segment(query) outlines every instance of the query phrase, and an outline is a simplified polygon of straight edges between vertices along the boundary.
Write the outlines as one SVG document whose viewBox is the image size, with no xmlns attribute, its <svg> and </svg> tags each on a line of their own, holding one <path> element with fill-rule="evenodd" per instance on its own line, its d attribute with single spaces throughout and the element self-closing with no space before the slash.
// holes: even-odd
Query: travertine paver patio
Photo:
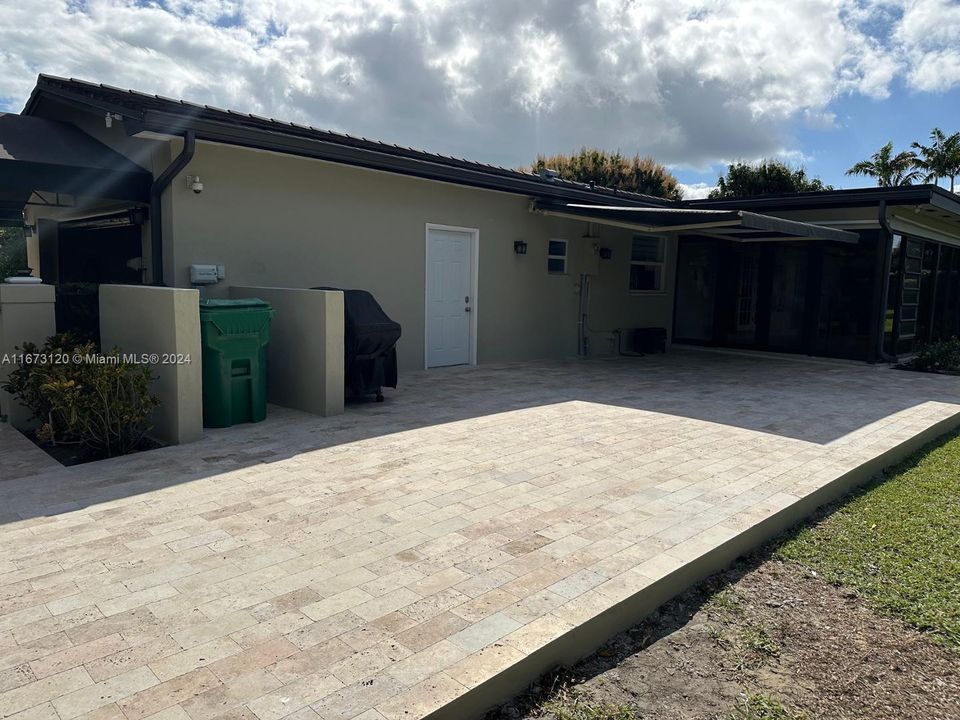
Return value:
<svg viewBox="0 0 960 720">
<path fill-rule="evenodd" d="M 53 459 L 46 453 L 38 450 L 35 444 L 8 424 L 0 421 L 0 480 L 7 480 L 36 474 L 59 467 L 59 463 Z"/>
<path fill-rule="evenodd" d="M 364 718 L 419 718 L 438 710 L 456 718 L 471 714 L 556 661 L 587 652 L 608 632 L 679 590 L 704 572 L 824 498 L 846 473 L 877 463 L 955 422 L 960 408 L 959 379 L 860 366 L 675 352 L 659 357 L 441 370 L 407 376 L 386 403 L 351 406 L 343 417 L 324 419 L 275 408 L 265 423 L 209 433 L 202 442 L 70 469 L 39 468 L 32 477 L 0 457 L 0 716 L 27 720 L 159 720 Z"/>
</svg>

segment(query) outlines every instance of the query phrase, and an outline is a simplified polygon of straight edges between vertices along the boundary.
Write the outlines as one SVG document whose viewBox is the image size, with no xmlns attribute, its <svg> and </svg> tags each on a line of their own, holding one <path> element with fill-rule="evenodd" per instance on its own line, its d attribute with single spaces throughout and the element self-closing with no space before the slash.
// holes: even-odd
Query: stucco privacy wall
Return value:
<svg viewBox="0 0 960 720">
<path fill-rule="evenodd" d="M 29 341 L 41 347 L 45 340 L 56 333 L 55 320 L 55 294 L 53 285 L 23 285 L 0 283 L 0 384 L 6 381 L 16 365 L 10 362 L 3 362 L 3 356 L 16 355 L 16 349 Z M 9 423 L 19 429 L 29 428 L 30 411 L 0 388 L 0 415 L 6 415 Z"/>
<path fill-rule="evenodd" d="M 616 327 L 671 326 L 674 241 L 668 241 L 664 292 L 639 296 L 628 292 L 631 231 L 593 224 L 594 239 L 583 241 L 587 223 L 530 214 L 526 197 L 458 186 L 295 157 L 200 142 L 194 158 L 183 174 L 200 175 L 205 185 L 201 195 L 190 192 L 182 175 L 169 188 L 172 221 L 165 218 L 167 282 L 188 287 L 190 263 L 224 263 L 227 281 L 207 289 L 211 297 L 226 296 L 230 284 L 290 287 L 328 286 L 367 289 L 375 295 L 387 313 L 404 327 L 398 349 L 402 369 L 423 368 L 424 323 L 425 225 L 430 223 L 479 228 L 478 363 L 575 356 L 579 273 L 591 264 L 600 273 L 592 280 L 591 329 L 598 331 L 592 344 L 596 352 L 612 351 L 608 331 Z M 547 240 L 560 237 L 571 242 L 567 275 L 549 275 L 546 270 Z M 577 249 L 580 242 L 597 243 L 613 250 L 613 260 L 592 261 Z M 528 255 L 516 256 L 512 246 L 517 239 L 528 242 Z"/>
<path fill-rule="evenodd" d="M 161 402 L 153 417 L 153 435 L 162 442 L 173 444 L 185 443 L 200 439 L 202 435 L 202 377 L 199 314 L 199 294 L 197 290 L 125 285 L 101 285 L 99 295 L 100 311 L 101 345 L 107 351 L 115 347 L 126 353 L 184 356 L 190 359 L 185 362 L 172 361 L 149 364 L 155 378 L 153 390 Z"/>
<path fill-rule="evenodd" d="M 343 413 L 344 403 L 344 316 L 343 293 L 339 292 L 284 288 L 234 286 L 229 289 L 232 298 L 259 298 L 269 303 L 275 311 L 267 353 L 267 398 L 270 403 L 325 416 Z"/>
</svg>

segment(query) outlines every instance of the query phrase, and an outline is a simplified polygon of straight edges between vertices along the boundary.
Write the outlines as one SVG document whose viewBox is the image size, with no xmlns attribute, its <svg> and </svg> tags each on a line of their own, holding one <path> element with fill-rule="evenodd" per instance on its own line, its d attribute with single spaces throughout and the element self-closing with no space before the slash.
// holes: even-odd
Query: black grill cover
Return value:
<svg viewBox="0 0 960 720">
<path fill-rule="evenodd" d="M 341 291 L 344 296 L 345 324 L 345 383 L 355 396 L 378 393 L 382 386 L 397 388 L 397 362 L 395 345 L 401 335 L 401 326 L 389 318 L 370 292 L 363 290 L 347 290 L 331 287 L 315 287 L 311 289 Z"/>
</svg>

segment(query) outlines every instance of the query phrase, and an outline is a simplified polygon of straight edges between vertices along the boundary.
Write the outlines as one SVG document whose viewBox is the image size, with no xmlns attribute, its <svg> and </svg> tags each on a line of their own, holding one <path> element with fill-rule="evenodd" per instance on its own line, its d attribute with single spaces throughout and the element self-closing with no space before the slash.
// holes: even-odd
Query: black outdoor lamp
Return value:
<svg viewBox="0 0 960 720">
<path fill-rule="evenodd" d="M 527 243 L 522 240 L 518 240 L 514 242 L 514 251 L 516 255 L 526 255 L 527 251 Z"/>
</svg>

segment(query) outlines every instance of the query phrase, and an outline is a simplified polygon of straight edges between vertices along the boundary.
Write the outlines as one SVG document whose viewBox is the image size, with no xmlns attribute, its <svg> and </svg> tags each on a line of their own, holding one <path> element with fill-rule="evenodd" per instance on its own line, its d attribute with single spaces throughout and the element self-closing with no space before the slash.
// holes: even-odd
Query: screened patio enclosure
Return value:
<svg viewBox="0 0 960 720">
<path fill-rule="evenodd" d="M 538 209 L 548 214 L 584 218 L 635 229 L 638 233 L 677 236 L 677 252 L 672 336 L 673 342 L 869 360 L 876 348 L 882 298 L 877 280 L 885 259 L 878 230 L 853 232 L 841 228 L 736 209 L 670 208 L 634 208 L 572 204 L 561 206 L 538 204 Z"/>
<path fill-rule="evenodd" d="M 960 335 L 960 196 L 932 184 L 889 188 L 879 187 L 726 199 L 695 200 L 688 204 L 702 210 L 744 210 L 847 231 L 856 236 L 854 244 L 825 241 L 764 243 L 749 247 L 691 233 L 679 235 L 673 341 L 716 346 L 765 350 L 878 362 L 901 360 L 926 344 Z"/>
<path fill-rule="evenodd" d="M 881 360 L 879 338 L 882 321 L 882 350 L 886 355 L 903 359 L 925 344 L 960 336 L 960 246 L 899 234 L 886 235 L 881 229 L 861 230 L 856 245 L 821 242 L 742 245 L 693 236 L 679 238 L 673 337 L 675 342 L 872 361 Z M 884 289 L 885 242 L 890 242 L 890 265 Z"/>
<path fill-rule="evenodd" d="M 892 355 L 904 355 L 912 353 L 925 343 L 960 336 L 960 247 L 923 239 L 915 236 L 895 234 L 892 238 L 892 258 L 889 276 L 888 297 L 884 328 L 884 350 Z"/>
<path fill-rule="evenodd" d="M 874 280 L 882 255 L 877 231 L 865 232 L 855 244 L 822 242 L 738 244 L 693 236 L 683 236 L 679 239 L 673 338 L 677 342 L 855 359 L 868 359 L 876 339 L 877 310 L 880 300 Z"/>
</svg>

